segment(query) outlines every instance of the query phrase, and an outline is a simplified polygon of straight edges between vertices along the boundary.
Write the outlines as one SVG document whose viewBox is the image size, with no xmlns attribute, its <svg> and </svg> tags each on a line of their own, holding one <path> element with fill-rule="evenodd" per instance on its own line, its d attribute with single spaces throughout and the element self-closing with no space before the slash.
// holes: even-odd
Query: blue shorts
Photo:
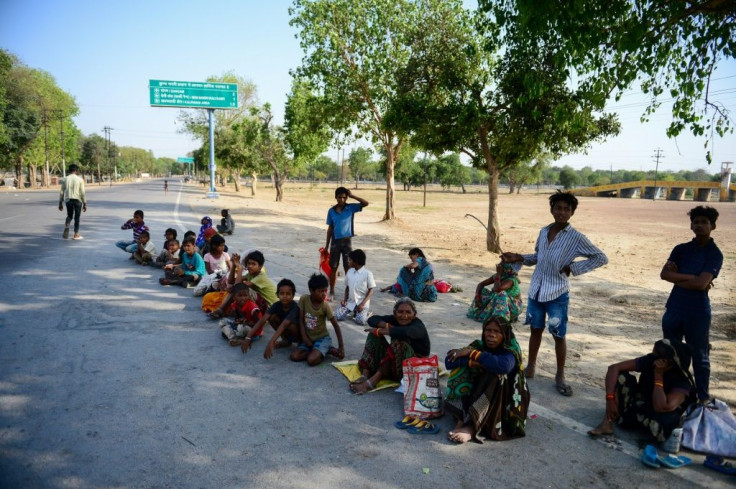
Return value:
<svg viewBox="0 0 736 489">
<path fill-rule="evenodd" d="M 328 335 L 313 341 L 312 349 L 303 343 L 299 344 L 298 348 L 305 351 L 310 352 L 315 349 L 321 352 L 322 356 L 325 357 L 332 344 L 331 336 Z"/>
<path fill-rule="evenodd" d="M 569 294 L 567 292 L 555 299 L 547 302 L 538 302 L 530 297 L 527 304 L 525 324 L 529 324 L 532 329 L 544 329 L 546 317 L 548 330 L 554 337 L 561 338 L 565 338 L 568 318 Z"/>
</svg>

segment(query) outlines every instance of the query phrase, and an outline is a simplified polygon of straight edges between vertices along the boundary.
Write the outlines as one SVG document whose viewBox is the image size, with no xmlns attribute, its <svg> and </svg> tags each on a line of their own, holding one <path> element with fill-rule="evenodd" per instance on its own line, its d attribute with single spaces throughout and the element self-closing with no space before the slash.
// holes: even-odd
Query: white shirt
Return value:
<svg viewBox="0 0 736 489">
<path fill-rule="evenodd" d="M 364 266 L 357 270 L 354 268 L 349 269 L 346 275 L 346 289 L 348 290 L 347 301 L 347 308 L 353 311 L 357 305 L 361 303 L 366 296 L 369 290 L 375 288 L 376 284 L 372 273 Z M 368 311 L 370 304 L 370 299 L 364 304 L 364 309 Z"/>
<path fill-rule="evenodd" d="M 522 255 L 524 259 L 523 264 L 527 266 L 536 265 L 529 287 L 529 297 L 539 302 L 548 302 L 556 299 L 569 290 L 569 278 L 561 269 L 569 265 L 573 276 L 584 274 L 608 263 L 608 259 L 604 253 L 590 242 L 586 236 L 576 230 L 569 224 L 557 234 L 552 242 L 548 242 L 548 234 L 553 223 L 541 229 L 535 247 L 535 253 Z M 585 257 L 585 260 L 573 262 L 576 257 Z"/>
</svg>

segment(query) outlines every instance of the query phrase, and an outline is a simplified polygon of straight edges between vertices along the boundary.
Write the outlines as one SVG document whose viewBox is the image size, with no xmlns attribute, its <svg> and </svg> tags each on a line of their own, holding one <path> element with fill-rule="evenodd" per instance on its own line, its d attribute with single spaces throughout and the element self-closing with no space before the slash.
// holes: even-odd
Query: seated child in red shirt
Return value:
<svg viewBox="0 0 736 489">
<path fill-rule="evenodd" d="M 222 333 L 223 338 L 228 339 L 231 346 L 235 346 L 240 344 L 242 338 L 246 336 L 253 326 L 260 320 L 262 313 L 256 304 L 251 298 L 251 291 L 244 283 L 234 284 L 231 292 L 233 296 L 233 301 L 226 311 L 227 317 L 222 319 L 219 323 Z"/>
</svg>

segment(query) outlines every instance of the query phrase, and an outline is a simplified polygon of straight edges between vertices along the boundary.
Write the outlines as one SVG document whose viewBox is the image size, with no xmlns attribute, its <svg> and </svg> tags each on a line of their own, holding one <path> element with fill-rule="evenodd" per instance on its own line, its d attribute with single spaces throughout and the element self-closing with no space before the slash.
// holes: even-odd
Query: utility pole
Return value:
<svg viewBox="0 0 736 489">
<path fill-rule="evenodd" d="M 103 130 L 106 136 L 106 161 L 108 169 L 110 173 L 110 186 L 112 186 L 112 174 L 110 162 L 110 133 L 114 129 L 108 126 L 104 126 Z M 98 165 L 98 177 L 100 180 L 99 184 L 101 185 L 101 174 L 99 170 L 99 163 Z"/>
<path fill-rule="evenodd" d="M 49 188 L 50 184 L 49 158 L 48 141 L 48 132 L 47 121 L 48 121 L 46 108 L 43 111 L 44 141 L 45 151 L 45 174 L 43 180 L 43 185 Z"/>
<path fill-rule="evenodd" d="M 61 142 L 62 170 L 63 178 L 67 177 L 66 176 L 65 152 L 64 137 L 64 132 L 63 119 L 64 115 L 62 110 L 54 110 L 54 112 L 58 112 L 59 116 L 60 125 L 61 133 L 60 132 L 61 138 Z"/>
<path fill-rule="evenodd" d="M 658 172 L 658 166 L 661 157 L 663 160 L 663 150 L 660 148 L 656 148 L 654 155 L 654 160 L 656 161 L 654 186 L 652 200 L 656 200 L 658 192 L 657 188 Z"/>
</svg>

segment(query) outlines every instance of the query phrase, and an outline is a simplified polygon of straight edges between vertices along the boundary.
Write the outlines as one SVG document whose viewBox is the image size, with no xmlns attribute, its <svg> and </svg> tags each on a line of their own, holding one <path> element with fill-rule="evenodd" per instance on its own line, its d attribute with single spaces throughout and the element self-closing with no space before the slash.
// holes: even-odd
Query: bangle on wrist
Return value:
<svg viewBox="0 0 736 489">
<path fill-rule="evenodd" d="M 252 337 L 245 336 L 247 337 L 244 338 L 244 342 L 245 340 L 252 341 Z"/>
<path fill-rule="evenodd" d="M 615 395 L 613 394 L 606 394 L 606 400 L 615 400 Z"/>
<path fill-rule="evenodd" d="M 661 382 L 654 382 L 654 386 L 657 387 L 663 388 L 663 383 Z"/>
</svg>

